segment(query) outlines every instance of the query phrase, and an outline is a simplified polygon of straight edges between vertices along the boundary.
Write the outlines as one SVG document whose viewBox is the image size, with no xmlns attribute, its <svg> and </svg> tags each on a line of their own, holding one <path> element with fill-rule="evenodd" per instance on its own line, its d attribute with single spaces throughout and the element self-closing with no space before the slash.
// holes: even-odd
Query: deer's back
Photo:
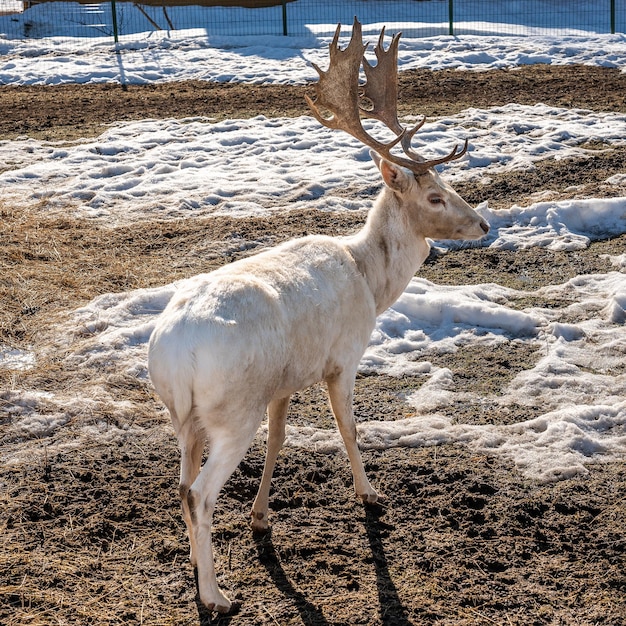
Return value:
<svg viewBox="0 0 626 626">
<path fill-rule="evenodd" d="M 188 280 L 173 297 L 157 323 L 150 344 L 150 369 L 154 384 L 160 394 L 159 379 L 166 385 L 176 376 L 192 381 L 194 393 L 215 394 L 220 389 L 249 394 L 253 390 L 269 399 L 306 387 L 344 368 L 355 366 L 365 348 L 375 322 L 375 305 L 364 280 L 340 239 L 312 236 L 297 240 Z M 216 396 L 206 402 L 219 402 Z"/>
</svg>

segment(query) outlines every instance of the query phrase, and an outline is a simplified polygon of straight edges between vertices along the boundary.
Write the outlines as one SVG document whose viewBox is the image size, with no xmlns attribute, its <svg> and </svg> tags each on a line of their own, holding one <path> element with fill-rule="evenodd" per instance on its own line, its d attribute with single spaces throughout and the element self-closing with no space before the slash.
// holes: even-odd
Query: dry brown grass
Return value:
<svg viewBox="0 0 626 626">
<path fill-rule="evenodd" d="M 146 510 L 159 506 L 169 509 L 175 480 L 175 448 L 147 434 L 146 438 L 126 448 L 123 460 L 129 467 L 120 467 L 108 446 L 95 443 L 90 447 L 83 447 L 77 456 L 58 454 L 34 458 L 30 467 L 16 466 L 5 478 L 1 504 L 6 515 L 2 523 L 2 546 L 0 550 L 0 571 L 5 573 L 0 589 L 2 604 L 12 606 L 10 613 L 0 610 L 4 624 L 102 624 L 185 623 L 176 607 L 176 594 L 185 593 L 189 581 L 185 581 L 179 564 L 180 536 L 178 520 L 165 517 L 156 529 L 145 527 L 151 516 Z M 124 492 L 114 492 L 114 488 L 120 481 L 132 479 L 139 493 L 147 479 L 160 483 L 165 502 L 132 496 L 133 515 L 126 515 L 126 502 L 115 503 Z M 154 603 L 163 603 L 155 622 Z M 150 453 L 149 444 L 159 448 L 158 457 Z M 24 489 L 23 478 L 29 475 L 28 488 Z M 169 450 L 169 457 L 163 458 L 164 451 Z"/>
<path fill-rule="evenodd" d="M 273 245 L 288 237 L 315 232 L 334 234 L 358 227 L 363 215 L 326 214 L 314 215 L 300 211 L 278 216 L 248 220 L 225 217 L 214 217 L 169 221 L 147 220 L 138 225 L 110 227 L 105 223 L 75 217 L 49 218 L 40 206 L 27 210 L 0 206 L 0 266 L 2 273 L 0 284 L 0 341 L 18 343 L 28 342 L 46 326 L 46 320 L 57 313 L 77 307 L 102 293 L 127 291 L 141 287 L 157 286 L 212 269 L 254 251 L 237 249 L 230 244 L 235 239 L 256 242 L 260 245 Z"/>
</svg>

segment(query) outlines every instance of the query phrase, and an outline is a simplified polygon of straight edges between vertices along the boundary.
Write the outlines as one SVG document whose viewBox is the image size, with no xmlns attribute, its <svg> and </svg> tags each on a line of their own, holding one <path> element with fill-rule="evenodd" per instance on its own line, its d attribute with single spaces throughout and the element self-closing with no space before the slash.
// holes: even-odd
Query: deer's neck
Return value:
<svg viewBox="0 0 626 626">
<path fill-rule="evenodd" d="M 378 315 L 388 308 L 398 299 L 417 270 L 428 256 L 430 248 L 429 244 L 391 191 L 384 189 L 376 201 L 362 230 L 348 240 L 348 247 L 360 271 L 364 275 L 376 303 L 376 314 Z"/>
</svg>

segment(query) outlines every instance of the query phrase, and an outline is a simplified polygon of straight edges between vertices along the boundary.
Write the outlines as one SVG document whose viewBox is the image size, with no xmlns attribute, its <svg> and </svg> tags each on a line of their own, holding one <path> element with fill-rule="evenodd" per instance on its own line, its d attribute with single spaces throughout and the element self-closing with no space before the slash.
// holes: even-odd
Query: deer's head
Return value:
<svg viewBox="0 0 626 626">
<path fill-rule="evenodd" d="M 388 161 L 372 150 L 371 155 L 381 173 L 385 185 L 403 207 L 408 220 L 415 232 L 432 239 L 469 240 L 481 238 L 489 232 L 489 226 L 485 220 L 443 180 L 433 168 L 419 175 L 403 167 Z"/>
</svg>

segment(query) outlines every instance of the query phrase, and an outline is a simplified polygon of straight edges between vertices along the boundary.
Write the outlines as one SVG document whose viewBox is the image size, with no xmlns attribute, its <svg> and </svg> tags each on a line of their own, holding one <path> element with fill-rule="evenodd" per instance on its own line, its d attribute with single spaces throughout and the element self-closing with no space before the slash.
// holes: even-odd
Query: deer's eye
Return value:
<svg viewBox="0 0 626 626">
<path fill-rule="evenodd" d="M 437 205 L 441 205 L 444 203 L 443 198 L 439 195 L 434 194 L 428 197 L 428 199 L 431 204 Z"/>
</svg>

